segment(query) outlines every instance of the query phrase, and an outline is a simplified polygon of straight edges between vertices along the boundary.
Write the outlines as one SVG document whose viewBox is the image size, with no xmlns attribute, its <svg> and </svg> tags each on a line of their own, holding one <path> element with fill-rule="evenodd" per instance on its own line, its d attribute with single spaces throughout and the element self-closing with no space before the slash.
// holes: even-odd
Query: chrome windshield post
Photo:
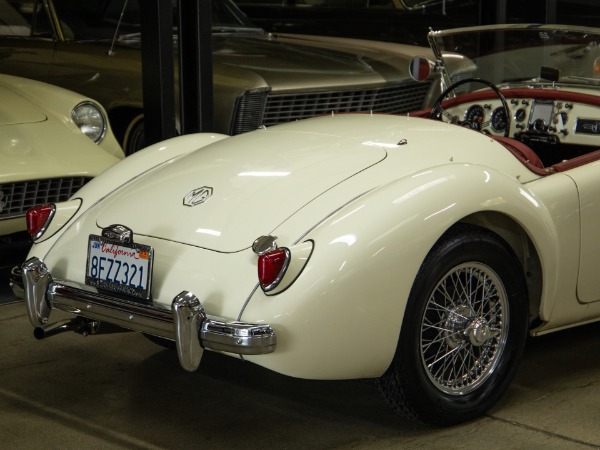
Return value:
<svg viewBox="0 0 600 450">
<path fill-rule="evenodd" d="M 440 77 L 442 84 L 441 89 L 442 93 L 446 88 L 452 84 L 451 78 L 445 65 L 442 51 L 437 42 L 436 36 L 440 33 L 430 28 L 427 38 L 435 57 L 435 70 L 439 71 L 441 75 Z M 449 94 L 453 97 L 457 95 L 453 92 Z"/>
</svg>

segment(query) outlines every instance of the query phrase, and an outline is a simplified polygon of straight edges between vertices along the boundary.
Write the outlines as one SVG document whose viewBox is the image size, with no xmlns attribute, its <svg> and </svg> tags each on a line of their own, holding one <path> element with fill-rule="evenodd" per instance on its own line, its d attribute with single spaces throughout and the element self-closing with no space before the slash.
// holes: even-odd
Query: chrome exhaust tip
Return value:
<svg viewBox="0 0 600 450">
<path fill-rule="evenodd" d="M 64 332 L 71 331 L 81 334 L 84 336 L 92 335 L 97 333 L 100 323 L 96 321 L 91 320 L 81 317 L 77 317 L 69 320 L 65 320 L 51 324 L 40 326 L 34 328 L 34 336 L 37 340 L 41 340 Z"/>
</svg>

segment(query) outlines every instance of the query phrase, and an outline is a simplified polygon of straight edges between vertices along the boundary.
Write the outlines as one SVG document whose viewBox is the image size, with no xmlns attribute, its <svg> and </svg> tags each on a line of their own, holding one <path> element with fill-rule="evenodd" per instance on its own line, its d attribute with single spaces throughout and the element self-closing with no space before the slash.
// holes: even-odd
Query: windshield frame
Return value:
<svg viewBox="0 0 600 450">
<path fill-rule="evenodd" d="M 493 25 L 461 28 L 438 31 L 431 31 L 428 35 L 428 40 L 436 59 L 436 66 L 441 71 L 443 82 L 447 86 L 465 76 L 486 79 L 500 86 L 537 83 L 546 84 L 560 83 L 590 86 L 598 86 L 600 82 L 600 28 L 560 25 L 522 24 L 508 25 Z M 523 58 L 524 64 L 511 64 L 509 72 L 508 65 L 517 56 Z M 548 78 L 546 74 L 552 74 L 554 70 L 562 76 L 555 79 Z M 538 60 L 549 64 L 536 64 Z M 532 45 L 532 37 L 538 37 Z"/>
</svg>

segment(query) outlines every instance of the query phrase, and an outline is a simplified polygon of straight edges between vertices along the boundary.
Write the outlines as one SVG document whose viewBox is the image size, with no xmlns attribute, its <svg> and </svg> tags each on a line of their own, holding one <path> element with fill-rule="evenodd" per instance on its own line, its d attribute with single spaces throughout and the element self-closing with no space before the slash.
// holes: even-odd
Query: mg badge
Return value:
<svg viewBox="0 0 600 450">
<path fill-rule="evenodd" d="M 200 204 L 205 202 L 213 193 L 213 188 L 204 186 L 200 188 L 195 189 L 186 195 L 183 200 L 183 204 L 186 206 L 192 207 Z"/>
<path fill-rule="evenodd" d="M 0 191 L 0 212 L 2 212 L 4 208 L 5 207 L 7 202 L 5 200 L 5 195 L 3 191 Z"/>
</svg>

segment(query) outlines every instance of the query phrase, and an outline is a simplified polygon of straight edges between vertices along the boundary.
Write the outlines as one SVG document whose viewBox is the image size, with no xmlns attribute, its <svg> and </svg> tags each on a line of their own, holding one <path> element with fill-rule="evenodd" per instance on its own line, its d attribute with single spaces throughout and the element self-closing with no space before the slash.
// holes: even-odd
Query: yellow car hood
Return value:
<svg viewBox="0 0 600 450">
<path fill-rule="evenodd" d="M 0 108 L 0 126 L 5 125 L 21 124 L 26 123 L 41 122 L 47 119 L 46 115 L 33 103 L 13 91 L 7 87 L 0 85 L 0 97 L 4 106 L 6 107 Z"/>
</svg>

